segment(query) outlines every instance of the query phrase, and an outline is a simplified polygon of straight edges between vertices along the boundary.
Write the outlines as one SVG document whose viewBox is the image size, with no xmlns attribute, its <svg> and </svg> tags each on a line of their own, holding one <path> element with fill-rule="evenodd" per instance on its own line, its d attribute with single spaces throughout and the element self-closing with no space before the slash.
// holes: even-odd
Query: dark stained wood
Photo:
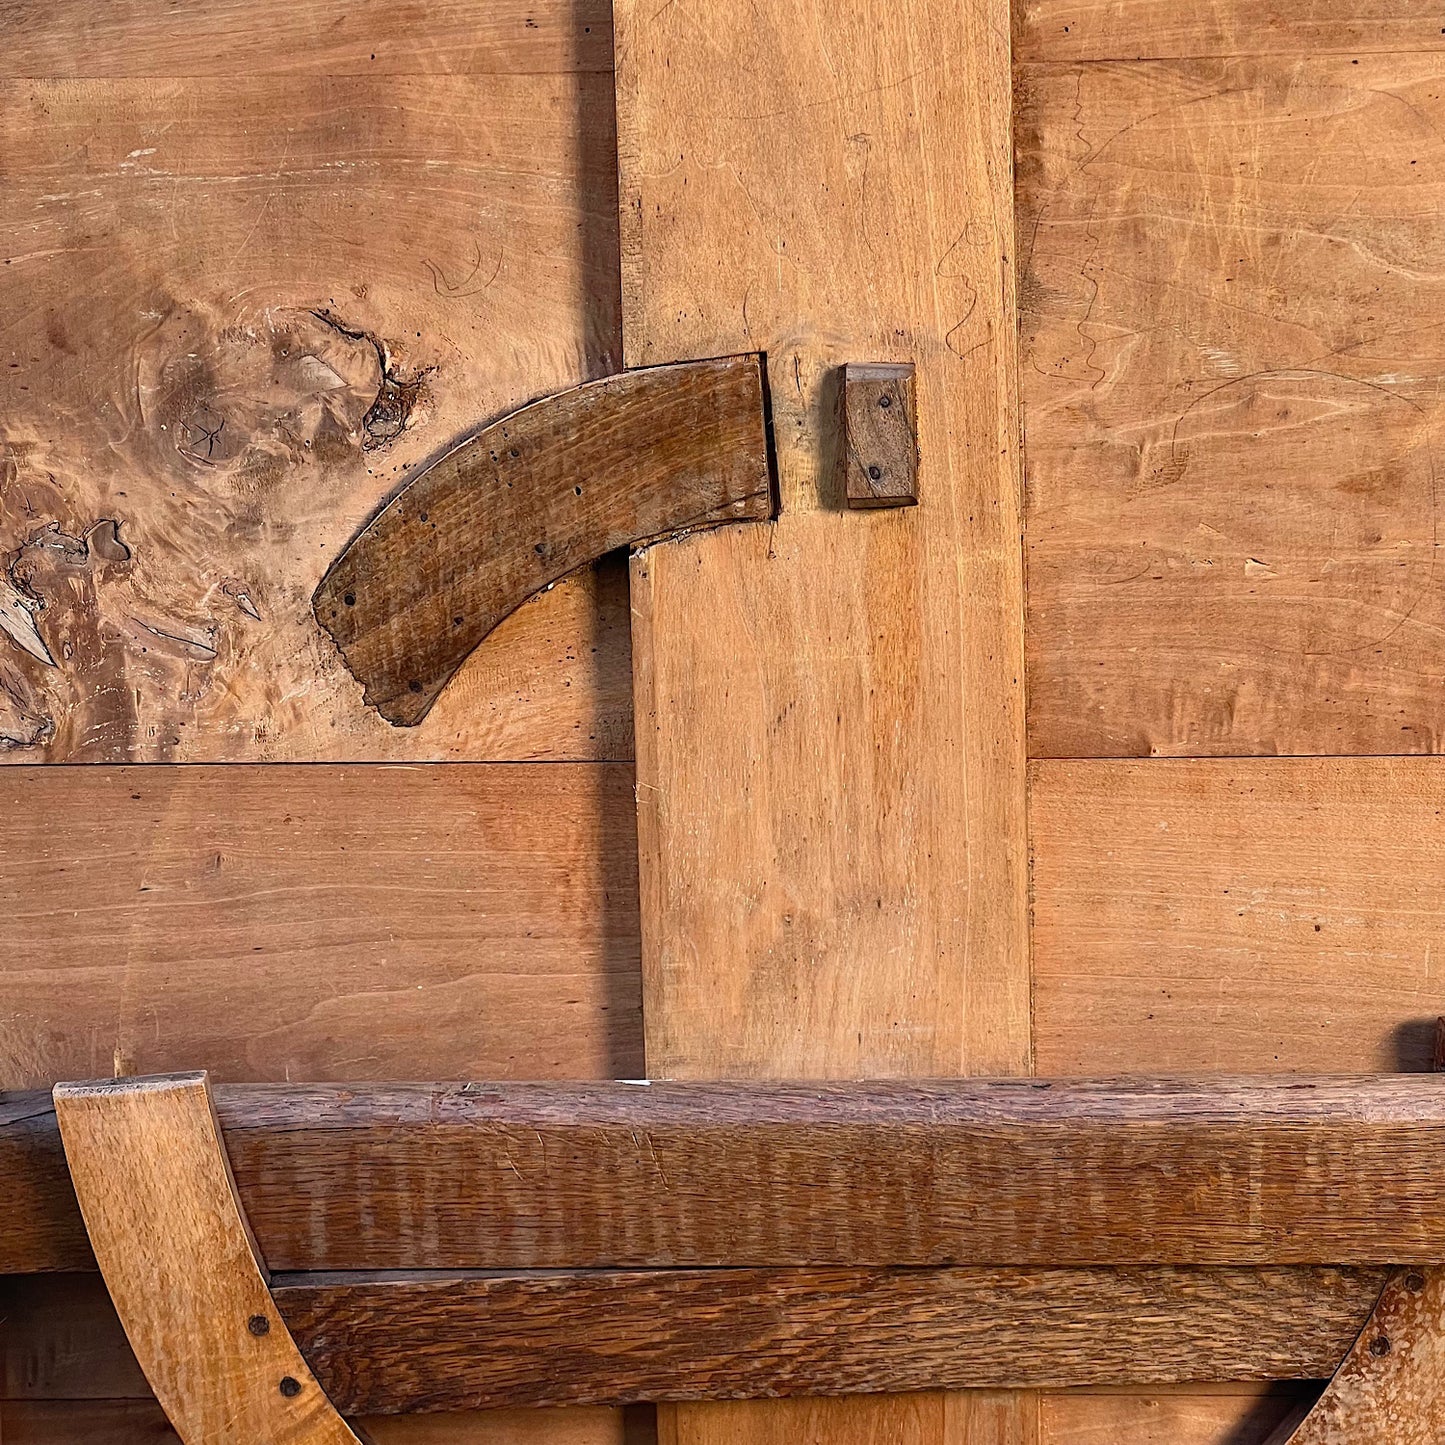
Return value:
<svg viewBox="0 0 1445 1445">
<path fill-rule="evenodd" d="M 843 414 L 845 441 L 846 500 L 851 508 L 870 508 L 912 505 L 918 501 L 918 432 L 915 369 L 912 363 L 849 363 L 843 367 Z"/>
<path fill-rule="evenodd" d="M 222 1081 L 603 1077 L 642 1071 L 642 1054 L 633 776 L 626 765 L 520 765 L 0 768 L 0 908 L 8 943 L 0 958 L 0 1088 L 46 1088 L 60 1079 L 154 1072 L 203 1063 Z"/>
<path fill-rule="evenodd" d="M 276 1270 L 896 1265 L 1359 1264 L 1445 1260 L 1445 1075 L 1351 1079 L 1221 1079 L 1202 1082 L 963 1081 L 879 1084 L 235 1086 L 216 1093 L 243 1204 L 269 1265 Z M 73 1218 L 41 1102 L 11 1102 L 22 1123 L 0 1130 L 0 1177 L 18 1181 L 0 1219 L 0 1254 L 10 1270 L 89 1267 L 66 1223 Z"/>
<path fill-rule="evenodd" d="M 693 528 L 773 515 L 760 356 L 745 355 L 626 372 L 538 401 L 486 427 L 416 474 L 339 556 L 316 591 L 315 616 L 334 639 L 369 703 L 394 725 L 412 726 L 423 721 L 439 693 L 478 644 L 525 600 L 610 551 Z"/>
<path fill-rule="evenodd" d="M 275 1301 L 331 1397 L 345 1412 L 477 1409 L 491 1406 L 761 1398 L 922 1390 L 1317 1377 L 1335 1370 L 1379 1296 L 1385 1272 L 1318 1269 L 1160 1270 L 726 1270 L 533 1274 L 469 1279 L 357 1280 L 343 1276 L 277 1279 Z"/>
<path fill-rule="evenodd" d="M 0 1091 L 0 1274 L 96 1268 L 69 1175 L 49 1093 Z"/>
</svg>

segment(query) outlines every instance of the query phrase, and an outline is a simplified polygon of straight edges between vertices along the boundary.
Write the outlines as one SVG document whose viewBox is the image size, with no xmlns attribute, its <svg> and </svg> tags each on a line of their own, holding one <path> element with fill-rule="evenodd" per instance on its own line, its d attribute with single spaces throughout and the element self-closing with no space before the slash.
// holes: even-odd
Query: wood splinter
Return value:
<svg viewBox="0 0 1445 1445">
<path fill-rule="evenodd" d="M 204 1073 L 153 1078 L 56 1085 L 53 1098 L 69 1169 L 93 1250 L 132 1349 L 171 1424 L 186 1445 L 360 1445 L 360 1437 L 346 1425 L 315 1378 L 278 1312 L 238 1198 Z"/>
<path fill-rule="evenodd" d="M 483 638 L 527 599 L 610 551 L 649 544 L 682 531 L 774 516 L 761 356 L 749 354 L 625 372 L 540 400 L 491 424 L 421 471 L 378 513 L 333 564 L 313 598 L 314 613 L 365 690 L 365 700 L 394 725 L 420 724 L 449 680 Z"/>
</svg>

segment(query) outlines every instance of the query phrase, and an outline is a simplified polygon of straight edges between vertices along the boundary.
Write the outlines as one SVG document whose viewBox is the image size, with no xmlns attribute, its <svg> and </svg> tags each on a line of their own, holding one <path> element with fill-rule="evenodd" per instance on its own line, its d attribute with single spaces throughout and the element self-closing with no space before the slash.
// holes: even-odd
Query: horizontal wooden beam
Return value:
<svg viewBox="0 0 1445 1445">
<path fill-rule="evenodd" d="M 1384 1270 L 1165 1268 L 1041 1271 L 972 1269 L 572 1271 L 466 1279 L 356 1279 L 296 1276 L 275 1284 L 275 1302 L 328 1394 L 344 1413 L 463 1410 L 512 1405 L 615 1404 L 1001 1387 L 1049 1388 L 1327 1377 L 1348 1352 L 1384 1285 Z"/>
<path fill-rule="evenodd" d="M 1218 1079 L 1199 1082 L 970 1081 L 849 1084 L 242 1086 L 216 1089 L 217 1105 L 242 1202 L 272 1270 L 523 1269 L 773 1267 L 1384 1264 L 1445 1262 L 1445 1075 L 1345 1079 Z M 47 1100 L 11 1096 L 0 1105 L 0 1271 L 92 1268 Z"/>
<path fill-rule="evenodd" d="M 275 1304 L 330 1398 L 346 1413 L 488 1409 L 511 1405 L 603 1403 L 1023 1385 L 1047 1388 L 1324 1378 L 1335 1372 L 1374 1306 L 1389 1271 L 1298 1267 L 1276 1269 L 1163 1267 L 1113 1270 L 680 1270 L 468 1275 L 283 1275 L 272 1281 Z M 0 1398 L 46 1399 L 149 1394 L 98 1274 L 0 1278 L 0 1311 L 5 1319 Z"/>
</svg>

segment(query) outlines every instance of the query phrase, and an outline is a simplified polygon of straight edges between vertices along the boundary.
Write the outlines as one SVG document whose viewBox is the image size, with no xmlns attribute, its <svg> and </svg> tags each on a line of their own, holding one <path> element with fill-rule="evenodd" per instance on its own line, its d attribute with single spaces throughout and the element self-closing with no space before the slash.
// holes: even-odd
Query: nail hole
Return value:
<svg viewBox="0 0 1445 1445">
<path fill-rule="evenodd" d="M 302 1387 L 299 1381 L 289 1375 L 282 1378 L 279 1384 L 280 1393 L 287 1398 L 293 1398 L 300 1394 Z"/>
<path fill-rule="evenodd" d="M 1369 1350 L 1372 1355 L 1378 1358 L 1389 1355 L 1392 1347 L 1390 1340 L 1384 1336 L 1379 1336 L 1370 1342 Z"/>
<path fill-rule="evenodd" d="M 878 403 L 879 407 L 885 410 L 891 408 L 893 401 L 892 397 L 886 394 L 881 396 Z"/>
<path fill-rule="evenodd" d="M 351 592 L 347 592 L 343 599 L 346 606 L 350 607 L 354 606 L 356 601 L 355 594 Z"/>
<path fill-rule="evenodd" d="M 882 479 L 882 470 L 876 464 L 868 467 L 868 474 L 871 479 L 875 481 Z"/>
<path fill-rule="evenodd" d="M 1424 1290 L 1426 1282 L 1424 1275 L 1418 1271 L 1411 1271 L 1406 1275 L 1405 1282 L 1406 1288 L 1412 1293 L 1418 1294 Z"/>
<path fill-rule="evenodd" d="M 422 684 L 417 680 L 411 680 L 408 684 L 409 690 L 415 694 L 420 694 L 423 690 Z"/>
<path fill-rule="evenodd" d="M 270 1331 L 270 1321 L 263 1315 L 256 1314 L 249 1317 L 247 1324 L 249 1332 L 254 1336 L 259 1337 L 264 1336 Z"/>
</svg>

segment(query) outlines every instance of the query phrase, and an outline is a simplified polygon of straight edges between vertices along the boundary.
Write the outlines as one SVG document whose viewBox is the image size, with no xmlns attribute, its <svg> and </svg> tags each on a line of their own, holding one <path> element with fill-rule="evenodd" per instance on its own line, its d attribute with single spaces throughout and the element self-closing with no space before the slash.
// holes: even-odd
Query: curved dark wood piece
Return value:
<svg viewBox="0 0 1445 1445">
<path fill-rule="evenodd" d="M 752 354 L 621 373 L 533 403 L 485 428 L 421 471 L 356 537 L 328 571 L 313 599 L 314 613 L 365 690 L 365 700 L 396 726 L 419 724 L 458 667 L 495 626 L 530 597 L 611 550 L 651 542 L 681 531 L 741 520 L 766 520 L 774 514 L 760 354 Z"/>
</svg>

